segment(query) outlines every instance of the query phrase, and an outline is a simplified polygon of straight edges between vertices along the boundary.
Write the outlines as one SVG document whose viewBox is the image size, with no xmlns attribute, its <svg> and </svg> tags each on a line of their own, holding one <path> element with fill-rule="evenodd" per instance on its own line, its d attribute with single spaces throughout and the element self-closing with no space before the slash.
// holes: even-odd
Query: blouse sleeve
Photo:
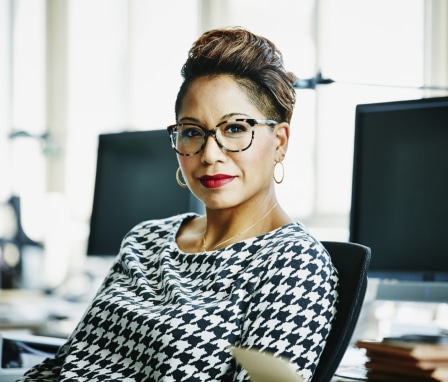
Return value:
<svg viewBox="0 0 448 382">
<path fill-rule="evenodd" d="M 280 356 L 288 358 L 297 366 L 297 372 L 307 380 L 311 378 L 326 342 L 336 310 L 337 289 L 338 277 L 328 254 L 319 242 L 311 240 L 308 242 L 299 241 L 266 257 L 259 285 L 249 305 L 246 318 L 243 324 L 242 345 L 257 348 L 263 351 L 268 351 Z"/>
</svg>

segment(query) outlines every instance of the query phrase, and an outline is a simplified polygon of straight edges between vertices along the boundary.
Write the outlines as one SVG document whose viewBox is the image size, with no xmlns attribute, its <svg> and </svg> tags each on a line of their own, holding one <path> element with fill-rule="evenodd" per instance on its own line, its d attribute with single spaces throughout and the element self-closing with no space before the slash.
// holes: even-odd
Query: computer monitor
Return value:
<svg viewBox="0 0 448 382">
<path fill-rule="evenodd" d="M 87 250 L 88 256 L 114 256 L 118 253 L 122 239 L 133 226 L 145 220 L 163 218 L 189 211 L 203 213 L 203 206 L 191 193 L 188 189 L 181 188 L 176 182 L 175 173 L 178 167 L 176 153 L 171 148 L 168 134 L 166 130 L 150 130 L 148 131 L 131 131 L 103 134 L 99 135 L 97 162 L 93 201 Z"/>
<path fill-rule="evenodd" d="M 373 252 L 368 276 L 384 280 L 394 280 L 383 284 L 392 299 L 415 300 L 434 300 L 448 302 L 448 96 L 413 100 L 358 105 L 356 109 L 352 198 L 350 222 L 350 241 L 370 246 Z"/>
</svg>

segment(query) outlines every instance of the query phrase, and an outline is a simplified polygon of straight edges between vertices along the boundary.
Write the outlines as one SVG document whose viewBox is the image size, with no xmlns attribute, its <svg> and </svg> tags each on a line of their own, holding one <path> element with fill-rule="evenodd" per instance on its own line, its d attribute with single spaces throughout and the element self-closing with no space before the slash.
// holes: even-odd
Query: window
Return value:
<svg viewBox="0 0 448 382">
<path fill-rule="evenodd" d="M 129 1 L 123 0 L 111 2 L 107 0 L 77 0 L 71 2 L 68 15 L 70 28 L 68 33 L 69 39 L 69 103 L 67 135 L 67 168 L 66 191 L 75 218 L 85 221 L 89 218 L 92 198 L 98 133 L 128 130 L 160 129 L 174 122 L 174 99 L 181 80 L 180 68 L 192 41 L 197 35 L 199 11 L 197 1 L 170 0 L 157 2 L 142 0 Z"/>
<path fill-rule="evenodd" d="M 319 228 L 332 227 L 341 229 L 334 232 L 340 240 L 348 240 L 348 229 L 351 198 L 351 183 L 353 156 L 354 112 L 357 104 L 419 98 L 438 94 L 439 92 L 419 89 L 432 83 L 425 83 L 425 74 L 430 61 L 426 54 L 427 37 L 425 32 L 431 15 L 424 0 L 399 0 L 391 2 L 386 0 L 342 0 L 336 1 L 324 0 L 319 2 L 318 15 L 318 55 L 319 67 L 325 76 L 335 80 L 335 84 L 317 87 L 316 160 L 315 166 L 316 180 L 315 209 L 308 223 Z M 331 234 L 326 230 L 325 235 Z"/>
<path fill-rule="evenodd" d="M 29 2 L 22 0 L 11 2 L 2 2 L 0 6 L 1 23 L 0 43 L 1 67 L 0 76 L 1 87 L 0 108 L 2 117 L 0 122 L 2 135 L 0 139 L 0 171 L 3 175 L 0 185 L 0 192 L 1 200 L 6 201 L 13 195 L 17 195 L 27 200 L 42 196 L 46 191 L 46 163 L 44 135 L 46 131 L 46 101 L 45 97 L 46 89 L 45 46 L 45 4 L 44 0 Z"/>
</svg>

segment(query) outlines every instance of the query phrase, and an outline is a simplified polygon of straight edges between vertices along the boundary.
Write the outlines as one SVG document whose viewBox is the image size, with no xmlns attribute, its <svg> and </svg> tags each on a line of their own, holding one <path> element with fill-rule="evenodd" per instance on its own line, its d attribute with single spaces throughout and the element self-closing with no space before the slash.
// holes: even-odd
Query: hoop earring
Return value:
<svg viewBox="0 0 448 382">
<path fill-rule="evenodd" d="M 184 181 L 183 183 L 180 176 L 181 172 L 180 166 L 176 171 L 176 180 L 180 187 L 184 188 L 188 188 L 188 186 Z"/>
<path fill-rule="evenodd" d="M 274 178 L 275 183 L 280 184 L 282 183 L 284 179 L 285 171 L 284 166 L 282 162 L 275 162 L 274 169 L 273 180 Z M 280 165 L 281 171 L 281 177 L 279 178 L 276 177 L 276 173 L 277 165 Z"/>
</svg>

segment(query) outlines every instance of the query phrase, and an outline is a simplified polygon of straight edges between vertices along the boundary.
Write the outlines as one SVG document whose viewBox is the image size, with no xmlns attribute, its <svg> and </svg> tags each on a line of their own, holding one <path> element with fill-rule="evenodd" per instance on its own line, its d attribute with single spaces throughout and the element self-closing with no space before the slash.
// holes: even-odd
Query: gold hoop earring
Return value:
<svg viewBox="0 0 448 382">
<path fill-rule="evenodd" d="M 184 182 L 182 182 L 180 174 L 181 174 L 181 171 L 180 166 L 176 171 L 176 180 L 180 187 L 184 188 L 188 188 L 188 185 Z"/>
<path fill-rule="evenodd" d="M 274 169 L 273 180 L 274 178 L 275 183 L 280 184 L 282 183 L 284 179 L 285 171 L 284 166 L 282 162 L 275 162 Z M 281 174 L 280 178 L 276 177 L 276 173 L 280 171 L 277 170 L 278 167 L 276 166 L 279 165 L 280 163 L 281 169 Z"/>
</svg>

